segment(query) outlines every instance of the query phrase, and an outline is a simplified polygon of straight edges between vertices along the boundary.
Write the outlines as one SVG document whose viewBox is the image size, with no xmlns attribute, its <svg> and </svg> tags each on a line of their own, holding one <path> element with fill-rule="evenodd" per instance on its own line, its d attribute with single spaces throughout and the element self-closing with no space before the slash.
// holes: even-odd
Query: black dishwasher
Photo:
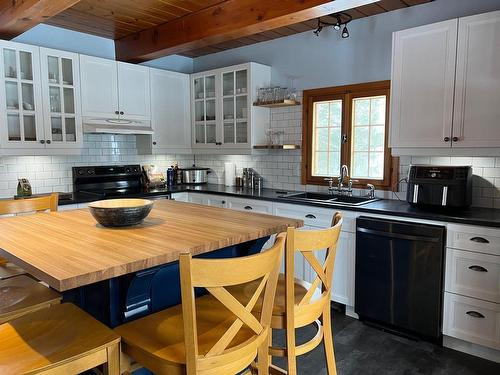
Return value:
<svg viewBox="0 0 500 375">
<path fill-rule="evenodd" d="M 357 219 L 356 234 L 355 301 L 355 311 L 361 319 L 400 332 L 436 342 L 441 340 L 443 285 L 444 244 L 445 228 L 440 226 L 365 217 L 361 216 Z"/>
</svg>

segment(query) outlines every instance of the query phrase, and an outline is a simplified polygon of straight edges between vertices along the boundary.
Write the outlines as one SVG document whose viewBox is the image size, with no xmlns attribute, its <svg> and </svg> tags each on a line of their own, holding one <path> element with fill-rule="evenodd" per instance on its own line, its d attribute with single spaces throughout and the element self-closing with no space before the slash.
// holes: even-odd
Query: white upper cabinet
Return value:
<svg viewBox="0 0 500 375">
<path fill-rule="evenodd" d="M 457 19 L 397 32 L 393 34 L 393 52 L 391 94 L 391 147 L 449 147 L 451 143 L 451 132 L 453 120 L 453 106 L 457 26 Z"/>
<path fill-rule="evenodd" d="M 32 46 L 0 41 L 0 139 L 2 148 L 21 149 L 29 148 L 34 149 L 45 148 L 45 136 L 43 118 L 40 77 L 40 71 L 39 48 Z"/>
<path fill-rule="evenodd" d="M 500 89 L 500 13 L 499 11 L 419 27 L 394 33 L 393 38 L 393 48 L 391 126 L 391 138 L 390 145 L 397 154 L 404 154 L 404 148 L 452 148 L 456 151 L 462 148 L 474 149 L 474 153 L 478 154 L 480 148 L 492 148 L 500 147 L 500 127 L 498 123 L 500 116 L 500 104 L 498 100 Z"/>
<path fill-rule="evenodd" d="M 82 108 L 83 116 L 90 117 L 107 117 L 111 118 L 119 116 L 117 63 L 115 61 L 83 55 L 80 55 L 80 59 L 82 100 Z"/>
<path fill-rule="evenodd" d="M 151 117 L 150 102 L 150 90 L 149 67 L 118 62 L 118 92 L 120 115 L 125 118 L 136 120 L 149 120 Z"/>
<path fill-rule="evenodd" d="M 254 63 L 248 63 L 194 74 L 191 77 L 191 108 L 192 130 L 192 145 L 194 153 L 220 153 L 247 154 L 252 152 L 252 145 L 266 143 L 265 129 L 269 128 L 270 116 L 269 109 L 252 106 L 256 98 L 258 88 L 270 86 L 270 67 Z"/>
<path fill-rule="evenodd" d="M 453 132 L 454 147 L 500 147 L 500 103 L 499 99 L 500 87 L 500 11 L 498 11 L 459 19 L 456 81 L 455 96 L 455 112 Z"/>
<path fill-rule="evenodd" d="M 40 52 L 43 110 L 45 129 L 45 141 L 47 147 L 56 148 L 77 148 L 82 147 L 83 143 L 80 97 L 79 61 L 78 54 L 56 50 L 41 48 Z"/>
<path fill-rule="evenodd" d="M 162 153 L 169 152 L 179 154 L 192 153 L 191 142 L 190 101 L 190 75 L 157 69 L 150 68 L 150 75 L 151 97 L 151 114 L 152 126 L 154 133 L 153 135 L 142 135 L 137 137 L 137 146 L 141 154 Z"/>
<path fill-rule="evenodd" d="M 149 68 L 143 66 L 128 64 L 90 56 L 80 55 L 82 90 L 82 111 L 84 117 L 94 117 L 131 120 L 150 120 L 151 113 L 150 108 L 150 95 Z"/>
</svg>

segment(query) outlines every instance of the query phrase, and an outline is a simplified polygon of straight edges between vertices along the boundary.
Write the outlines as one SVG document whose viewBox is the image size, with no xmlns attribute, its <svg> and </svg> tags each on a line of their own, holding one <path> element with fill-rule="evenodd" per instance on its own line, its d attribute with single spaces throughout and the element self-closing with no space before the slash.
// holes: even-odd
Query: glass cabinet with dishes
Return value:
<svg viewBox="0 0 500 375">
<path fill-rule="evenodd" d="M 39 48 L 37 47 L 0 41 L 0 132 L 1 146 L 5 148 L 44 148 L 44 136 L 43 119 L 41 112 L 42 102 L 39 75 Z"/>
<path fill-rule="evenodd" d="M 45 129 L 45 138 L 47 147 L 62 148 L 70 148 L 83 144 L 82 135 L 80 100 L 79 69 L 79 60 L 77 54 L 63 51 L 41 48 L 40 55 L 43 108 Z"/>
<path fill-rule="evenodd" d="M 201 75 L 193 80 L 194 112 L 194 124 L 195 144 L 215 144 L 217 139 L 216 132 L 216 75 Z"/>
<path fill-rule="evenodd" d="M 79 60 L 77 54 L 63 51 L 49 49 L 12 42 L 0 41 L 0 146 L 5 154 L 41 154 L 60 153 L 77 154 L 83 145 L 80 103 Z"/>
<path fill-rule="evenodd" d="M 201 152 L 224 151 L 235 153 L 251 153 L 252 145 L 265 141 L 265 131 L 269 126 L 269 110 L 253 106 L 257 93 L 258 88 L 270 86 L 270 67 L 254 63 L 249 63 L 193 74 L 191 78 L 193 137 L 193 149 Z"/>
</svg>

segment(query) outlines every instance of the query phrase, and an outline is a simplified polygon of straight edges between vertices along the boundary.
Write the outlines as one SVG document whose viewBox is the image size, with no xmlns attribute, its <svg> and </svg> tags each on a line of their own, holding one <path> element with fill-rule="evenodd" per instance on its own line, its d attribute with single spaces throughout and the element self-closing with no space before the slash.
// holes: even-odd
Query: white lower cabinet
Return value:
<svg viewBox="0 0 500 375">
<path fill-rule="evenodd" d="M 222 195 L 215 195 L 195 193 L 189 193 L 187 202 L 217 207 L 226 208 L 226 202 L 227 198 Z"/>
<path fill-rule="evenodd" d="M 443 334 L 452 338 L 465 341 L 468 345 L 475 344 L 481 346 L 470 353 L 494 360 L 500 360 L 500 353 L 492 354 L 488 350 L 500 350 L 500 230 L 495 228 L 487 228 L 475 226 L 448 224 L 446 258 L 444 310 L 443 323 Z"/>
<path fill-rule="evenodd" d="M 189 193 L 185 192 L 180 192 L 182 193 L 172 193 L 171 196 L 172 199 L 178 201 L 184 202 L 188 202 L 189 200 Z"/>
<path fill-rule="evenodd" d="M 448 249 L 446 259 L 446 280 L 445 289 L 447 292 L 459 294 L 496 303 L 500 303 L 500 257 L 491 255 L 453 249 Z"/>
<path fill-rule="evenodd" d="M 273 206 L 272 202 L 266 201 L 252 200 L 236 198 L 228 197 L 227 200 L 227 208 L 242 211 L 258 213 L 272 214 L 273 210 Z"/>
<path fill-rule="evenodd" d="M 446 335 L 491 348 L 500 349 L 500 304 L 492 303 L 451 293 L 445 292 L 444 317 L 443 333 Z"/>
<path fill-rule="evenodd" d="M 342 212 L 343 218 L 343 225 L 337 249 L 334 272 L 332 296 L 332 300 L 349 306 L 354 306 L 354 288 L 355 256 L 355 224 L 356 212 Z M 304 220 L 305 225 L 303 229 L 320 229 L 330 227 L 336 209 L 330 209 L 281 203 L 274 203 L 274 215 L 295 218 Z M 300 254 L 297 254 L 295 258 L 295 277 L 312 282 L 316 275 L 310 266 Z M 320 250 L 315 254 L 320 262 L 324 261 L 326 250 Z"/>
</svg>

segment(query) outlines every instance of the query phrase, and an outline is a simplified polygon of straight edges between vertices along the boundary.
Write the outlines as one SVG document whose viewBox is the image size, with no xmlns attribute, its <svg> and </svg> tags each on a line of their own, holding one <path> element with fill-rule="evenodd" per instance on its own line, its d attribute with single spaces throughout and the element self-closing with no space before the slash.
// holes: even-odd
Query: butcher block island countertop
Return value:
<svg viewBox="0 0 500 375">
<path fill-rule="evenodd" d="M 142 224 L 134 227 L 122 228 L 105 228 L 97 224 L 87 209 L 60 212 L 44 213 L 0 219 L 0 255 L 22 267 L 28 272 L 60 292 L 171 262 L 179 260 L 179 253 L 186 252 L 196 255 L 235 245 L 285 231 L 288 226 L 300 227 L 304 223 L 299 220 L 261 214 L 242 212 L 226 209 L 166 200 L 155 201 L 154 208 Z"/>
</svg>

